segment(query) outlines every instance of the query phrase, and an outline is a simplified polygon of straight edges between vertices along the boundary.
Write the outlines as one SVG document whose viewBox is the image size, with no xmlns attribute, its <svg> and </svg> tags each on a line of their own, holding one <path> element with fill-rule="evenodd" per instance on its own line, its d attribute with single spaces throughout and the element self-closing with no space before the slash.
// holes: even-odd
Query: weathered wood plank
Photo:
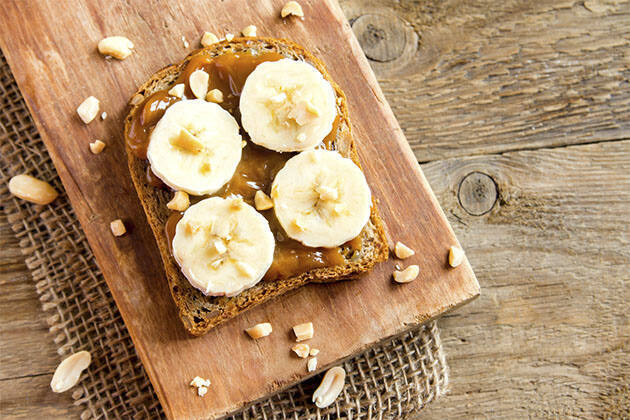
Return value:
<svg viewBox="0 0 630 420">
<path fill-rule="evenodd" d="M 630 138 L 630 4 L 627 0 L 561 1 L 478 1 L 456 0 L 437 2 L 431 0 L 395 1 L 342 0 L 341 4 L 379 79 L 380 84 L 420 162 L 445 158 Z"/>
<path fill-rule="evenodd" d="M 630 224 L 630 140 L 547 150 L 508 153 L 498 156 L 452 159 L 423 165 L 423 169 L 467 251 L 484 291 L 479 299 L 460 311 L 446 316 L 440 324 L 451 370 L 451 394 L 422 413 L 422 419 L 518 418 L 622 418 L 630 406 L 630 325 L 627 313 L 630 296 Z M 482 216 L 471 216 L 459 203 L 457 191 L 461 182 L 469 173 L 486 173 L 497 183 L 498 197 L 492 211 Z M 492 189 L 480 191 L 480 202 L 495 202 Z"/>
</svg>

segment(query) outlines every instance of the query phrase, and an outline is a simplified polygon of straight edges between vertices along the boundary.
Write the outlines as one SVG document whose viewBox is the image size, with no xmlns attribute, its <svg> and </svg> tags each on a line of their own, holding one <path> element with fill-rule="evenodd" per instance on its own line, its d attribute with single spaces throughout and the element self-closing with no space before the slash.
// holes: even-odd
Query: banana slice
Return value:
<svg viewBox="0 0 630 420">
<path fill-rule="evenodd" d="M 240 108 L 243 127 L 250 136 L 253 142 L 269 149 L 282 152 L 308 150 L 320 143 L 331 131 L 337 113 L 335 92 L 330 84 L 315 67 L 305 62 L 286 59 L 261 63 L 247 78 L 240 97 Z"/>
<path fill-rule="evenodd" d="M 271 194 L 274 204 L 275 214 L 288 236 L 310 247 L 336 247 L 358 236 L 370 217 L 371 205 L 371 194 L 364 175 L 358 166 L 351 160 L 343 157 L 335 151 L 313 150 L 300 153 L 287 161 L 285 165 L 277 174 L 272 184 Z"/>
<path fill-rule="evenodd" d="M 176 225 L 176 231 L 172 244 L 173 254 L 183 273 L 192 285 L 207 295 L 216 296 L 233 296 L 253 286 L 261 280 L 273 261 L 275 241 L 267 220 L 251 206 L 245 203 L 239 198 L 228 198 L 212 197 L 201 201 L 187 209 L 182 218 Z"/>
<path fill-rule="evenodd" d="M 170 106 L 159 121 L 151 134 L 147 154 L 152 170 L 162 181 L 175 190 L 184 191 L 193 195 L 204 195 L 214 193 L 231 179 L 241 158 L 241 139 L 238 123 L 230 114 L 218 105 L 201 100 L 183 100 Z"/>
</svg>

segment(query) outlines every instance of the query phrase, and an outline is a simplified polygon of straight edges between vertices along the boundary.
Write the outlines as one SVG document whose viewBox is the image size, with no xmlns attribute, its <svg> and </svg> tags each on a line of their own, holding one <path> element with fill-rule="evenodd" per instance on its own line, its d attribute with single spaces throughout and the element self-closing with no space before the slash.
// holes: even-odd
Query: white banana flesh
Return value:
<svg viewBox="0 0 630 420">
<path fill-rule="evenodd" d="M 167 185 L 177 191 L 184 191 L 192 195 L 205 195 L 214 193 L 231 179 L 241 158 L 242 149 L 238 123 L 230 114 L 218 105 L 201 100 L 182 100 L 170 106 L 159 121 L 151 134 L 147 154 L 153 172 Z"/>
<path fill-rule="evenodd" d="M 239 104 L 243 127 L 253 142 L 266 148 L 281 152 L 302 151 L 314 148 L 331 132 L 337 112 L 335 92 L 331 85 L 316 68 L 306 62 L 287 59 L 277 61 L 260 63 L 248 77 L 242 91 Z"/>
<path fill-rule="evenodd" d="M 275 245 L 275 240 L 266 219 L 252 207 L 238 198 L 229 198 L 212 197 L 203 200 L 188 208 L 177 225 L 172 245 L 173 254 L 183 273 L 192 285 L 208 296 L 234 296 L 258 283 L 272 264 Z"/>
<path fill-rule="evenodd" d="M 358 166 L 350 159 L 342 157 L 338 152 L 318 149 L 300 153 L 287 161 L 285 165 L 277 174 L 272 184 L 271 195 L 276 216 L 288 236 L 310 247 L 336 247 L 358 236 L 370 218 L 371 204 L 371 194 L 365 176 Z"/>
</svg>

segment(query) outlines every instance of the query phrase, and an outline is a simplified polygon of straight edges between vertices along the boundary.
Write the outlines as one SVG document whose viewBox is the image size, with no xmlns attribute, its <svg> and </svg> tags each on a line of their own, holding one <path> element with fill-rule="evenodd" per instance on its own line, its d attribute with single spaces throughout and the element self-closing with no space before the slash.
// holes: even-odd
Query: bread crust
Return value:
<svg viewBox="0 0 630 420">
<path fill-rule="evenodd" d="M 146 177 L 148 162 L 137 157 L 125 141 L 129 168 L 132 180 L 159 248 L 172 296 L 178 308 L 180 317 L 187 331 L 196 336 L 202 335 L 217 325 L 256 305 L 310 282 L 329 282 L 343 280 L 368 271 L 378 262 L 386 260 L 389 253 L 384 229 L 374 198 L 369 222 L 361 233 L 362 245 L 358 258 L 353 257 L 344 265 L 313 269 L 293 277 L 267 282 L 263 280 L 253 287 L 234 297 L 218 297 L 206 296 L 192 286 L 183 275 L 171 254 L 164 230 L 164 225 L 170 213 L 166 206 L 172 192 L 156 188 L 148 184 Z M 323 63 L 298 44 L 282 39 L 244 37 L 218 43 L 191 53 L 180 63 L 168 66 L 157 72 L 140 87 L 134 96 L 141 95 L 143 99 L 158 91 L 170 88 L 193 56 L 200 54 L 215 56 L 232 52 L 256 51 L 277 52 L 288 58 L 303 60 L 315 66 L 332 85 L 337 96 L 340 119 L 333 144 L 342 155 L 350 158 L 361 167 L 350 128 L 346 97 L 339 87 L 331 78 Z M 124 128 L 125 139 L 129 131 L 132 116 L 141 103 L 133 102 L 125 119 Z"/>
</svg>

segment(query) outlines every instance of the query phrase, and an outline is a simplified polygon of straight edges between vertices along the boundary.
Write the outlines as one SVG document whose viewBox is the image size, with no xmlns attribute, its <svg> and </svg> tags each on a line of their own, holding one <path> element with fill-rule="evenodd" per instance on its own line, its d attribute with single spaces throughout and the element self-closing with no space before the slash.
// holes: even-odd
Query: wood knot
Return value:
<svg viewBox="0 0 630 420">
<path fill-rule="evenodd" d="M 464 177 L 460 183 L 458 190 L 458 199 L 461 206 L 467 213 L 473 216 L 480 216 L 486 214 L 492 210 L 499 196 L 498 187 L 495 181 L 487 174 L 475 171 L 470 173 Z"/>
<path fill-rule="evenodd" d="M 364 14 L 355 19 L 352 23 L 352 28 L 366 56 L 371 60 L 378 62 L 388 62 L 399 58 L 403 53 L 407 39 L 404 21 L 395 16 L 389 16 L 378 14 Z"/>
</svg>

